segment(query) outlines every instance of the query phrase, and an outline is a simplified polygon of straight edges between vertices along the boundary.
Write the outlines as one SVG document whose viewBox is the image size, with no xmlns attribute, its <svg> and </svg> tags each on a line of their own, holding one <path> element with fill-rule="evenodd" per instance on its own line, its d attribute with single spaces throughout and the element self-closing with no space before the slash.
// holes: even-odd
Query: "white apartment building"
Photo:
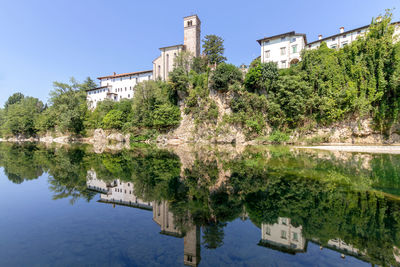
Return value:
<svg viewBox="0 0 400 267">
<path fill-rule="evenodd" d="M 287 68 L 301 60 L 301 56 L 300 54 L 303 49 L 315 49 L 319 48 L 322 42 L 325 42 L 329 48 L 335 49 L 339 49 L 351 43 L 361 36 L 364 36 L 368 31 L 369 25 L 368 25 L 347 31 L 344 30 L 344 27 L 340 27 L 339 33 L 323 38 L 323 36 L 319 35 L 318 40 L 308 43 L 307 42 L 306 34 L 299 34 L 293 31 L 286 33 L 263 38 L 264 39 L 257 40 L 261 47 L 261 63 L 272 62 L 277 63 L 278 68 Z M 400 34 L 400 22 L 395 22 L 391 24 L 394 25 L 395 29 L 394 35 L 397 41 Z"/>
<path fill-rule="evenodd" d="M 89 90 L 87 90 L 87 101 L 89 104 L 89 108 L 94 109 L 97 105 L 97 103 L 106 99 L 109 99 L 114 101 L 118 101 L 122 99 L 129 99 L 133 98 L 134 93 L 134 89 L 137 84 L 144 81 L 151 80 L 153 77 L 153 73 L 152 69 L 147 71 L 143 71 L 128 73 L 118 74 L 114 73 L 113 75 L 101 77 L 96 78 L 100 81 L 100 87 Z"/>
<path fill-rule="evenodd" d="M 291 64 L 295 64 L 299 62 L 301 58 L 300 52 L 302 51 L 307 43 L 306 35 L 292 31 L 286 33 L 268 37 L 261 39 L 256 41 L 261 45 L 261 62 L 264 63 L 271 62 L 275 62 L 279 68 L 288 68 Z"/>
</svg>

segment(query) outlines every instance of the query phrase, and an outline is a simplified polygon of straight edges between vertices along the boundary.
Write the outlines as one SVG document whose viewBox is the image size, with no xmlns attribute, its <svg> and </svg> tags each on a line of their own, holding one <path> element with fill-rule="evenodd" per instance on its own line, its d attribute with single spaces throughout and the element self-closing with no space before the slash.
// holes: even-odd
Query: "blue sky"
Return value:
<svg viewBox="0 0 400 267">
<path fill-rule="evenodd" d="M 225 54 L 229 62 L 238 65 L 249 62 L 259 55 L 259 46 L 256 40 L 266 36 L 277 34 L 294 30 L 298 32 L 307 34 L 308 41 L 316 40 L 319 33 L 325 36 L 337 33 L 340 26 L 344 26 L 345 30 L 369 24 L 372 17 L 383 14 L 386 8 L 394 8 L 394 20 L 400 20 L 400 0 L 349 0 L 325 1 L 321 0 L 255 1 L 230 1 L 220 0 L 184 1 L 82 0 L 0 0 L 0 106 L 13 92 L 21 92 L 47 101 L 53 81 L 67 82 L 71 76 L 83 81 L 87 76 L 94 78 L 110 74 L 114 71 L 118 73 L 152 69 L 152 60 L 159 55 L 159 47 L 183 43 L 182 17 L 197 13 L 202 21 L 202 37 L 207 34 L 217 34 L 225 40 Z"/>
</svg>

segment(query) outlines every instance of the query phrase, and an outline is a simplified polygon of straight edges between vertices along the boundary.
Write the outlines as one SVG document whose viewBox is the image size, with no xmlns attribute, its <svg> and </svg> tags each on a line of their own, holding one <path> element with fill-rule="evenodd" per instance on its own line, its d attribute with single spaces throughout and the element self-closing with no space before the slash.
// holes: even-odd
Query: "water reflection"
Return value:
<svg viewBox="0 0 400 267">
<path fill-rule="evenodd" d="M 392 155 L 344 154 L 313 152 L 302 152 L 285 148 L 254 148 L 222 150 L 195 149 L 195 151 L 169 150 L 144 147 L 110 153 L 97 154 L 86 147 L 46 148 L 34 146 L 23 147 L 0 144 L 0 163 L 11 182 L 18 183 L 35 179 L 43 173 L 49 173 L 49 183 L 54 199 L 69 198 L 72 204 L 80 198 L 90 202 L 96 197 L 99 202 L 115 206 L 128 206 L 153 212 L 153 221 L 160 227 L 160 234 L 183 239 L 184 247 L 181 254 L 185 265 L 196 266 L 201 262 L 201 251 L 214 249 L 224 246 L 225 232 L 227 225 L 236 219 L 249 220 L 259 229 L 261 238 L 250 241 L 255 244 L 284 253 L 304 255 L 308 253 L 309 243 L 317 244 L 322 250 L 337 251 L 337 257 L 345 259 L 351 256 L 376 265 L 400 265 L 400 200 L 398 196 L 400 181 L 400 157 Z M 19 164 L 12 162 L 16 158 Z"/>
</svg>

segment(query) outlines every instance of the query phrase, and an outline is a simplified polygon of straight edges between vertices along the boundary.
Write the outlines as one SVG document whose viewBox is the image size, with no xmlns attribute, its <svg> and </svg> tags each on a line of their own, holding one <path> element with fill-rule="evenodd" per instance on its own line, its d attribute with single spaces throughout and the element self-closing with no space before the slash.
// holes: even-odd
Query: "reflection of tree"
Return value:
<svg viewBox="0 0 400 267">
<path fill-rule="evenodd" d="M 0 166 L 4 166 L 4 172 L 8 179 L 14 183 L 20 184 L 26 180 L 31 180 L 36 179 L 43 174 L 43 168 L 40 155 L 40 152 L 35 145 L 31 144 L 26 144 L 20 145 L 18 144 L 0 143 Z"/>
<path fill-rule="evenodd" d="M 302 227 L 305 238 L 319 241 L 323 244 L 334 238 L 338 238 L 366 253 L 368 260 L 376 264 L 385 265 L 394 264 L 393 246 L 400 247 L 400 202 L 382 193 L 377 193 L 372 189 L 381 188 L 394 194 L 399 187 L 400 157 L 385 155 L 375 155 L 369 159 L 370 169 L 363 167 L 364 163 L 355 154 L 346 158 L 324 157 L 313 154 L 294 152 L 283 149 L 263 149 L 249 148 L 235 158 L 211 157 L 207 153 L 207 158 L 198 157 L 182 171 L 180 160 L 175 154 L 165 150 L 145 147 L 113 153 L 96 154 L 88 152 L 87 147 L 75 146 L 66 148 L 48 149 L 33 145 L 13 145 L 0 143 L 0 165 L 10 180 L 17 183 L 36 178 L 45 171 L 49 174 L 50 190 L 54 191 L 54 199 L 69 198 L 72 203 L 81 198 L 90 201 L 96 194 L 86 189 L 87 170 L 95 170 L 98 178 L 108 181 L 116 179 L 134 184 L 134 195 L 146 201 L 167 201 L 177 227 L 183 233 L 191 230 L 194 224 L 203 229 L 203 244 L 208 248 L 217 248 L 223 244 L 224 228 L 228 222 L 242 216 L 245 211 L 254 224 L 259 226 L 263 223 L 274 224 L 279 217 L 291 218 L 292 225 Z M 220 184 L 221 173 L 228 179 Z"/>
<path fill-rule="evenodd" d="M 216 222 L 218 223 L 211 223 L 203 227 L 203 244 L 206 248 L 211 249 L 215 249 L 223 245 L 224 233 L 223 228 L 228 224 L 220 222 Z"/>
</svg>

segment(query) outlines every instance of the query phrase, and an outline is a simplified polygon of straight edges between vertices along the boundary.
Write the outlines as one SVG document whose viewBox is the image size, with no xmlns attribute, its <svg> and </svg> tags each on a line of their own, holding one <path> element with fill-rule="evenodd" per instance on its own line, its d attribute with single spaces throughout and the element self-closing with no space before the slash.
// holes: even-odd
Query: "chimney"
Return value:
<svg viewBox="0 0 400 267">
<path fill-rule="evenodd" d="M 116 72 L 113 72 L 114 77 L 116 74 Z"/>
<path fill-rule="evenodd" d="M 344 27 L 340 27 L 340 33 L 343 33 L 344 31 Z"/>
<path fill-rule="evenodd" d="M 376 19 L 376 22 L 380 23 L 382 21 L 382 17 L 380 16 L 379 15 Z"/>
<path fill-rule="evenodd" d="M 318 35 L 318 40 L 321 40 L 322 39 L 322 35 L 320 35 L 322 34 Z"/>
</svg>

